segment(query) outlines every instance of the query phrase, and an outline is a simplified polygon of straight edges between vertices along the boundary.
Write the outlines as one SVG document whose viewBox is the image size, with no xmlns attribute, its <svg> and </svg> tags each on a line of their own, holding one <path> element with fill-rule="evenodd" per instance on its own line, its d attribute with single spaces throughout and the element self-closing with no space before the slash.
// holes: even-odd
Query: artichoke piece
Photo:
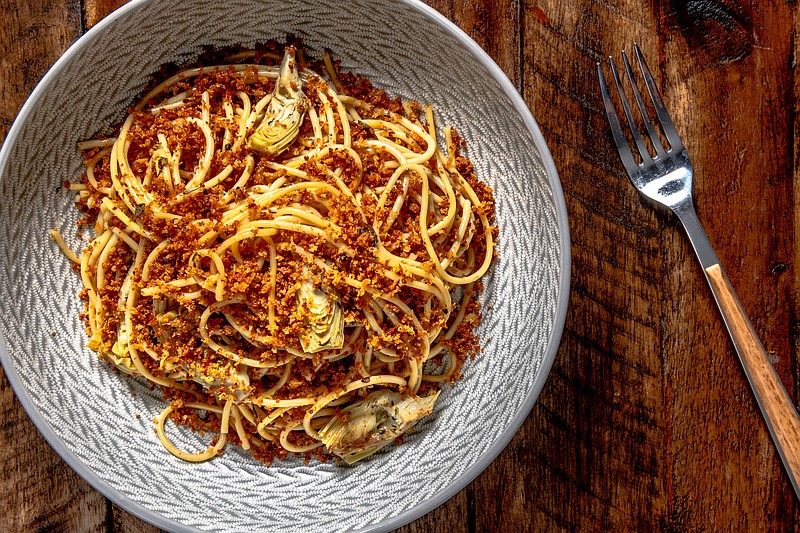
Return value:
<svg viewBox="0 0 800 533">
<path fill-rule="evenodd" d="M 297 299 L 298 307 L 305 306 L 307 311 L 305 319 L 307 330 L 299 336 L 304 353 L 314 353 L 329 349 L 341 349 L 344 343 L 344 314 L 335 292 L 330 288 L 323 289 L 315 285 L 309 272 L 305 272 L 305 280 L 301 283 L 297 293 Z"/>
<path fill-rule="evenodd" d="M 268 154 L 277 155 L 286 149 L 294 140 L 298 133 L 306 111 L 306 98 L 302 90 L 302 81 L 299 75 L 295 58 L 295 49 L 287 46 L 272 98 L 267 106 L 263 120 L 248 140 L 247 146 L 251 149 Z"/>
<path fill-rule="evenodd" d="M 333 417 L 319 433 L 328 450 L 351 464 L 372 454 L 407 431 L 420 419 L 431 413 L 439 392 L 425 397 L 416 397 L 405 393 L 401 394 L 385 389 L 374 392 L 343 410 L 340 416 Z"/>
<path fill-rule="evenodd" d="M 252 394 L 251 381 L 245 364 L 230 362 L 226 364 L 212 365 L 211 370 L 207 368 L 202 370 L 190 366 L 187 376 L 206 390 L 219 398 L 223 396 L 234 395 L 237 403 L 242 401 Z"/>
</svg>

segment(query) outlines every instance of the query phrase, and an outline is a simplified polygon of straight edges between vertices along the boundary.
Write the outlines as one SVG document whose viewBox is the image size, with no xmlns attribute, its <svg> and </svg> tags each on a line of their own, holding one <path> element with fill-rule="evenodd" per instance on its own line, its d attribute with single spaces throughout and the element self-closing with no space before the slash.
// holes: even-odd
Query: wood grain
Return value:
<svg viewBox="0 0 800 533">
<path fill-rule="evenodd" d="M 640 43 L 695 166 L 695 195 L 698 213 L 787 391 L 796 400 L 799 380 L 800 313 L 795 265 L 800 258 L 800 184 L 800 110 L 796 69 L 800 13 L 797 3 L 780 0 L 668 0 L 642 3 L 636 0 L 427 0 L 482 45 L 516 85 L 531 108 L 553 153 L 567 200 L 573 248 L 572 289 L 565 332 L 553 370 L 535 408 L 510 445 L 482 475 L 442 507 L 397 531 L 444 533 L 487 531 L 800 531 L 799 509 L 703 277 L 677 219 L 644 203 L 627 180 L 612 145 L 598 93 L 595 63 Z M 108 531 L 150 533 L 158 530 L 112 505 L 82 482 L 57 458 L 29 422 L 4 379 L 0 379 L 0 466 L 7 475 L 0 483 L 0 530 Z M 0 0 L 6 18 L 0 30 L 0 132 L 4 135 L 28 92 L 69 43 L 121 4 L 121 0 L 39 0 L 31 2 Z"/>
<path fill-rule="evenodd" d="M 91 28 L 110 13 L 128 2 L 128 0 L 83 0 L 83 8 L 85 29 Z"/>
<path fill-rule="evenodd" d="M 720 265 L 716 264 L 705 269 L 710 284 L 716 296 L 720 310 L 726 320 L 731 336 L 737 345 L 743 367 L 751 384 L 766 421 L 774 438 L 776 447 L 783 457 L 784 466 L 793 486 L 797 487 L 800 480 L 800 419 L 794 406 L 772 366 L 731 285 Z"/>
<path fill-rule="evenodd" d="M 529 513 L 536 530 L 582 531 L 586 530 L 647 531 L 665 527 L 669 520 L 665 457 L 669 443 L 665 425 L 667 402 L 664 396 L 663 361 L 660 343 L 665 331 L 658 304 L 666 299 L 662 286 L 664 244 L 661 240 L 662 216 L 641 206 L 637 193 L 628 182 L 612 144 L 599 95 L 595 64 L 612 53 L 618 58 L 621 49 L 631 49 L 634 37 L 649 57 L 657 45 L 657 15 L 635 2 L 583 3 L 579 8 L 557 0 L 532 2 L 525 5 L 525 97 L 538 120 L 558 166 L 567 201 L 573 250 L 572 290 L 564 338 L 550 378 L 531 417 L 531 427 L 526 428 L 534 462 L 527 480 L 547 489 L 536 492 Z"/>
<path fill-rule="evenodd" d="M 789 258 L 796 243 L 789 236 L 793 234 L 792 169 L 787 163 L 792 157 L 790 116 L 783 107 L 797 97 L 792 92 L 792 23 L 794 7 L 780 2 L 718 2 L 695 9 L 686 2 L 672 2 L 660 11 L 664 36 L 660 43 L 660 57 L 681 59 L 661 62 L 661 81 L 666 99 L 694 163 L 697 212 L 766 350 L 774 355 L 775 368 L 796 402 L 797 392 L 792 370 L 797 360 L 789 341 L 790 318 L 798 313 L 790 296 L 796 271 Z M 665 281 L 666 294 L 677 295 L 667 316 L 665 376 L 674 394 L 668 422 L 672 437 L 669 477 L 676 515 L 689 525 L 713 530 L 728 529 L 782 531 L 795 523 L 797 515 L 796 501 L 710 295 L 703 285 L 702 271 L 694 263 L 684 236 L 675 230 L 673 242 L 666 245 L 667 262 L 677 268 Z M 708 490 L 707 480 L 714 480 L 721 490 Z M 706 509 L 723 509 L 727 512 L 709 514 Z M 696 348 L 686 351 L 687 340 Z"/>
</svg>

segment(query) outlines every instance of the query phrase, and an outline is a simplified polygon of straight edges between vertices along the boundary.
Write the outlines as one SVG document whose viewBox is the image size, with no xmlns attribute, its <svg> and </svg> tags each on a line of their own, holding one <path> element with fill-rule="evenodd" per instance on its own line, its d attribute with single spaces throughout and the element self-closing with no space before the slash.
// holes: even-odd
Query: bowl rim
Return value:
<svg viewBox="0 0 800 533">
<path fill-rule="evenodd" d="M 378 533 L 394 530 L 432 511 L 457 494 L 489 466 L 509 443 L 529 414 L 543 388 L 557 354 L 565 323 L 570 285 L 571 263 L 571 248 L 566 205 L 556 166 L 545 140 L 529 108 L 509 78 L 482 48 L 453 22 L 420 0 L 394 0 L 425 16 L 452 36 L 488 70 L 511 102 L 529 132 L 540 155 L 551 190 L 559 235 L 560 258 L 557 300 L 553 324 L 539 371 L 520 408 L 492 446 L 466 471 L 429 499 L 385 521 L 355 531 L 359 533 Z M 101 494 L 131 514 L 159 528 L 178 533 L 204 533 L 199 529 L 170 519 L 134 501 L 105 481 L 71 451 L 40 413 L 26 389 L 10 357 L 4 337 L 0 332 L 0 362 L 21 405 L 45 440 L 69 467 Z M 0 153 L 0 170 L 4 169 L 10 156 L 9 140 L 15 136 L 45 91 L 66 67 L 67 63 L 95 40 L 116 17 L 155 0 L 133 0 L 108 15 L 80 37 L 68 48 L 41 79 L 19 112 L 7 134 Z"/>
</svg>

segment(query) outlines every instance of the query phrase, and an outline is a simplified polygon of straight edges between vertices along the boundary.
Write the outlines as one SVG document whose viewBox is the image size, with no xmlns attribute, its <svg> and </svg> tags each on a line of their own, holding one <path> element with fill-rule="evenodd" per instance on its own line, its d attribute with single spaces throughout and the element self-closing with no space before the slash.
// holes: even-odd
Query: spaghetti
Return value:
<svg viewBox="0 0 800 533">
<path fill-rule="evenodd" d="M 171 402 L 155 420 L 157 436 L 171 453 L 190 462 L 211 459 L 232 441 L 266 462 L 293 452 L 321 457 L 327 452 L 353 463 L 396 439 L 432 410 L 441 383 L 455 381 L 464 361 L 480 350 L 473 331 L 481 316 L 477 296 L 495 252 L 494 203 L 491 189 L 475 178 L 472 164 L 458 153 L 464 143 L 453 129 L 443 129 L 445 151 L 440 150 L 431 107 L 389 98 L 362 77 L 340 71 L 327 54 L 321 62 L 309 63 L 289 45 L 280 56 L 276 50 L 238 53 L 234 63 L 185 70 L 157 85 L 134 106 L 114 138 L 81 142 L 87 161 L 82 183 L 70 185 L 96 236 L 80 255 L 73 254 L 55 229 L 52 236 L 81 274 L 89 346 L 121 371 L 160 385 Z M 181 450 L 166 435 L 167 419 L 216 434 L 209 449 L 196 454 Z"/>
</svg>

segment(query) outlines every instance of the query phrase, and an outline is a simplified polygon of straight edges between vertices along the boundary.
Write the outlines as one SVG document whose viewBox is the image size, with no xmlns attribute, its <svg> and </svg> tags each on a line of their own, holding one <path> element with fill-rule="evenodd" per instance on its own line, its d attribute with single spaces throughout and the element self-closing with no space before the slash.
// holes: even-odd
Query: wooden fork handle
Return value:
<svg viewBox="0 0 800 533">
<path fill-rule="evenodd" d="M 800 419 L 793 403 L 782 384 L 737 297 L 730 282 L 719 264 L 714 264 L 705 269 L 706 275 L 740 358 L 746 374 L 784 465 L 796 492 L 798 492 L 798 481 L 800 477 Z"/>
</svg>

